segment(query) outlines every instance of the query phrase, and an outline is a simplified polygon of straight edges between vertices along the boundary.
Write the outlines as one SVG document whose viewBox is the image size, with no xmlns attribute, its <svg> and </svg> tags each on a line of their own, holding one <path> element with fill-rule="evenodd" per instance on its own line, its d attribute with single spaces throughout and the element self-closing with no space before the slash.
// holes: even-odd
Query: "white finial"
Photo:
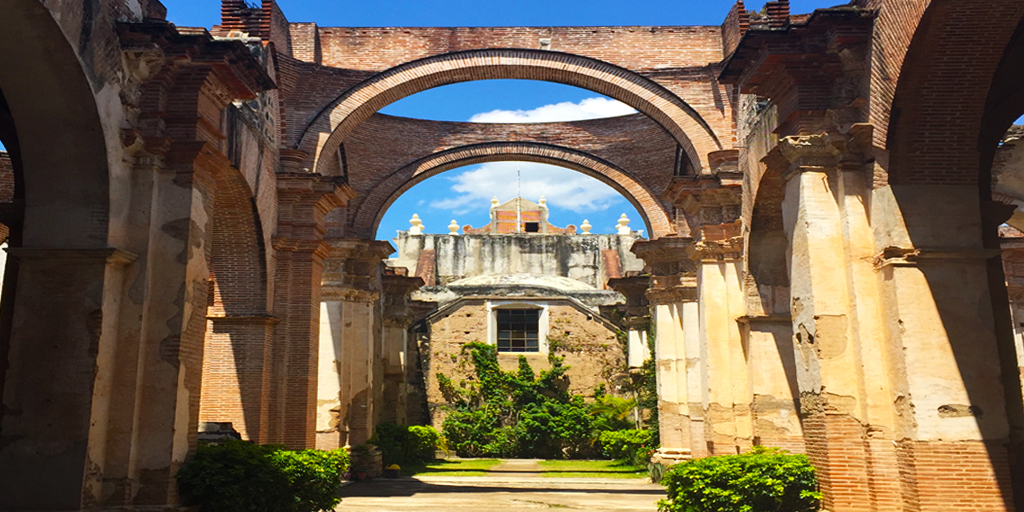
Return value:
<svg viewBox="0 0 1024 512">
<path fill-rule="evenodd" d="M 495 208 L 499 206 L 500 204 L 498 198 L 495 196 L 493 196 L 491 202 L 491 208 Z"/>
<path fill-rule="evenodd" d="M 619 219 L 617 223 L 617 234 L 622 235 L 630 235 L 631 231 L 629 227 L 629 219 L 624 212 Z"/>
<path fill-rule="evenodd" d="M 590 230 L 592 229 L 592 226 L 587 219 L 584 219 L 584 220 L 580 227 L 582 231 L 582 234 L 590 234 Z"/>
<path fill-rule="evenodd" d="M 458 230 L 459 232 L 460 227 L 455 219 L 452 219 L 451 223 L 448 226 L 449 232 L 450 230 L 449 235 L 458 235 Z"/>
<path fill-rule="evenodd" d="M 543 207 L 546 206 L 546 200 L 545 196 L 541 195 L 539 200 L 538 203 L 538 205 Z"/>
<path fill-rule="evenodd" d="M 409 222 L 410 222 L 411 226 L 408 231 L 409 235 L 422 235 L 425 228 L 417 213 L 413 215 Z"/>
</svg>

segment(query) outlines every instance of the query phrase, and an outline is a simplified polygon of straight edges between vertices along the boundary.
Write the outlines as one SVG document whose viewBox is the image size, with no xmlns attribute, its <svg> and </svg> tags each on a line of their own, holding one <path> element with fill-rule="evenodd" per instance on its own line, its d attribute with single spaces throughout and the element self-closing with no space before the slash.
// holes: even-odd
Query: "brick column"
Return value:
<svg viewBox="0 0 1024 512">
<path fill-rule="evenodd" d="M 278 235 L 274 240 L 276 255 L 275 316 L 281 320 L 275 331 L 272 378 L 270 439 L 296 449 L 315 447 L 318 355 L 319 351 L 320 297 L 323 262 L 331 250 L 322 240 L 326 232 L 323 223 L 324 217 L 330 210 L 345 205 L 354 195 L 353 189 L 339 179 L 304 173 L 278 173 L 279 216 Z M 295 161 L 301 161 L 301 155 L 296 155 Z M 283 159 L 290 155 L 281 154 Z"/>
<path fill-rule="evenodd" d="M 117 322 L 117 307 L 124 265 L 134 260 L 134 256 L 114 249 L 13 248 L 8 250 L 19 266 L 9 358 L 2 405 L 7 412 L 0 427 L 4 439 L 0 450 L 0 510 L 78 510 L 95 506 L 102 487 L 101 474 L 94 469 L 103 463 L 103 442 L 111 375 L 107 372 L 96 373 L 98 368 L 108 368 L 115 355 L 112 351 L 114 330 L 105 328 Z"/>
<path fill-rule="evenodd" d="M 375 408 L 381 400 L 383 389 L 381 275 L 382 259 L 393 252 L 394 248 L 388 242 L 356 239 L 330 239 L 330 256 L 322 281 L 321 308 L 325 315 L 320 327 L 324 342 L 321 346 L 321 354 L 334 363 L 321 365 L 319 390 L 320 402 L 317 431 L 318 446 L 349 446 L 365 443 L 373 433 L 375 425 Z"/>
<path fill-rule="evenodd" d="M 693 263 L 685 252 L 691 240 L 687 238 L 662 238 L 657 240 L 636 242 L 630 250 L 644 260 L 651 273 L 650 289 L 645 293 L 651 306 L 655 337 L 655 352 L 660 441 L 661 446 L 653 460 L 673 463 L 707 454 L 701 393 L 704 364 L 700 343 L 697 284 Z"/>
</svg>

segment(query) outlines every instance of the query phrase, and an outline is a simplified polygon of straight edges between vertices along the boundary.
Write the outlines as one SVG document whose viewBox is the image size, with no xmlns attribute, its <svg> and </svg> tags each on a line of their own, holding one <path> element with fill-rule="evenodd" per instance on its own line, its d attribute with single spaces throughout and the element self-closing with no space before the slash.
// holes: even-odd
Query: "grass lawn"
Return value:
<svg viewBox="0 0 1024 512">
<path fill-rule="evenodd" d="M 501 462 L 497 459 L 460 459 L 456 460 L 440 460 L 429 462 L 424 464 L 410 465 L 402 468 L 402 475 L 467 476 L 486 476 L 491 468 Z"/>
<path fill-rule="evenodd" d="M 644 478 L 648 476 L 647 470 L 643 468 L 637 468 L 624 461 L 600 460 L 548 460 L 539 462 L 542 469 L 542 476 L 547 477 L 613 478 Z"/>
</svg>

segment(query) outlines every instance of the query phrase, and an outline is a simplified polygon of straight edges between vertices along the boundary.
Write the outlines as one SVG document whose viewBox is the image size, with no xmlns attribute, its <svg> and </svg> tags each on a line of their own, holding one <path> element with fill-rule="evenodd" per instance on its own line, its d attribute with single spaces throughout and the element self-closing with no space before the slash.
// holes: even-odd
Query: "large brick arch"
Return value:
<svg viewBox="0 0 1024 512">
<path fill-rule="evenodd" d="M 46 7 L 34 2 L 6 2 L 1 5 L 4 14 L 0 19 L 0 89 L 8 107 L 17 133 L 16 147 L 10 149 L 16 160 L 15 170 L 25 185 L 24 245 L 36 247 L 106 247 L 108 234 L 109 188 L 107 147 L 95 97 L 81 63 L 58 25 Z"/>
<path fill-rule="evenodd" d="M 1011 47 L 1024 17 L 1024 2 L 971 0 L 932 1 L 921 18 L 902 64 L 889 115 L 886 147 L 889 151 L 888 176 L 891 184 L 939 184 L 972 185 L 978 183 L 980 154 L 989 148 L 982 148 L 980 137 L 993 107 L 987 104 L 998 70 Z M 889 1 L 885 8 L 898 9 L 899 2 Z"/>
<path fill-rule="evenodd" d="M 421 59 L 400 65 L 379 73 L 348 90 L 317 116 L 300 138 L 299 147 L 316 155 L 315 170 L 323 174 L 334 174 L 331 170 L 336 164 L 338 149 L 345 139 L 360 123 L 385 106 L 404 97 L 432 88 L 461 82 L 488 79 L 527 79 L 549 81 L 588 89 L 622 101 L 647 115 L 666 129 L 684 149 L 695 167 L 708 168 L 707 153 L 722 149 L 721 143 L 709 124 L 688 104 L 664 87 L 627 69 L 588 57 L 558 52 L 523 49 L 487 49 L 456 52 Z M 329 123 L 330 136 L 323 142 L 318 141 L 315 126 L 325 126 L 321 119 L 326 116 Z"/>
<path fill-rule="evenodd" d="M 496 142 L 462 146 L 439 152 L 410 163 L 390 175 L 374 188 L 370 195 L 353 215 L 354 231 L 371 236 L 375 233 L 381 219 L 394 200 L 419 182 L 445 171 L 473 164 L 501 161 L 527 161 L 555 165 L 574 170 L 595 178 L 611 186 L 629 200 L 641 215 L 652 239 L 674 234 L 674 227 L 665 208 L 647 189 L 643 184 L 615 165 L 589 154 L 569 148 L 540 143 L 518 142 Z"/>
</svg>

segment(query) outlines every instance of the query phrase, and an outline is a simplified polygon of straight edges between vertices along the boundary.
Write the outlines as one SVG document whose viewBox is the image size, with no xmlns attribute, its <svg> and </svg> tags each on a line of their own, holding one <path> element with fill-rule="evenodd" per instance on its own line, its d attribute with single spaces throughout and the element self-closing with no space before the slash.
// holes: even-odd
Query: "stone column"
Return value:
<svg viewBox="0 0 1024 512">
<path fill-rule="evenodd" d="M 697 274 L 700 326 L 700 344 L 704 351 L 705 383 L 702 387 L 701 401 L 704 411 L 706 440 L 710 455 L 736 454 L 749 449 L 753 442 L 753 428 L 751 414 L 751 396 L 747 358 L 737 319 L 743 315 L 745 307 L 741 276 L 743 247 L 739 222 L 722 225 L 706 225 L 701 228 L 701 240 L 690 248 L 691 257 L 699 263 Z"/>
<path fill-rule="evenodd" d="M 894 185 L 874 191 L 873 213 L 877 232 L 886 245 L 876 261 L 883 288 L 884 317 L 887 321 L 890 351 L 901 366 L 893 388 L 900 474 L 903 481 L 903 503 L 923 511 L 958 509 L 985 510 L 1013 510 L 1010 467 L 1014 437 L 1014 413 L 1021 405 L 1012 339 L 998 338 L 991 287 L 1004 284 L 988 282 L 988 263 L 998 264 L 999 249 L 986 249 L 983 244 L 981 207 L 976 189 L 938 185 Z"/>
<path fill-rule="evenodd" d="M 365 443 L 373 433 L 375 422 L 374 408 L 379 402 L 383 392 L 383 363 L 380 356 L 382 351 L 381 271 L 382 259 L 393 252 L 394 248 L 388 242 L 356 239 L 329 239 L 330 254 L 322 280 L 321 309 L 324 313 L 324 319 L 319 326 L 322 337 L 321 356 L 332 362 L 321 364 L 318 382 L 319 401 L 317 431 L 317 445 L 321 447 L 351 446 Z"/>
<path fill-rule="evenodd" d="M 687 257 L 686 248 L 692 240 L 686 238 L 664 238 L 652 241 L 635 243 L 631 250 L 645 261 L 652 274 L 650 287 L 646 295 L 651 305 L 655 339 L 655 353 L 660 439 L 661 447 L 653 460 L 671 463 L 707 455 L 707 445 L 705 441 L 703 407 L 700 400 L 703 383 L 703 349 L 700 344 L 697 285 L 693 262 Z"/>
<path fill-rule="evenodd" d="M 876 274 L 871 266 L 873 245 L 867 213 L 867 175 L 860 155 L 849 146 L 855 138 L 830 134 L 784 138 L 766 160 L 772 166 L 780 165 L 775 158 L 782 156 L 786 185 L 782 216 L 790 245 L 791 311 L 795 343 L 796 375 L 800 393 L 806 451 L 817 468 L 826 507 L 838 511 L 891 510 L 900 499 L 896 481 L 898 472 L 893 447 L 893 401 L 890 380 L 897 371 L 893 363 L 895 354 L 886 350 Z"/>
<path fill-rule="evenodd" d="M 276 329 L 273 356 L 273 386 L 271 394 L 271 441 L 282 443 L 294 449 L 311 448 L 315 446 L 320 320 L 321 275 L 324 261 L 332 249 L 322 240 L 326 232 L 323 224 L 325 215 L 335 208 L 343 206 L 354 196 L 354 191 L 339 178 L 331 178 L 309 173 L 279 173 L 277 177 L 279 208 L 278 236 L 273 240 L 276 253 L 275 316 L 281 320 Z M 282 155 L 282 159 L 293 156 L 288 162 L 301 161 L 301 155 Z"/>
<path fill-rule="evenodd" d="M 2 407 L 7 411 L 0 426 L 4 439 L 0 450 L 0 510 L 78 510 L 94 506 L 101 495 L 102 474 L 95 469 L 103 467 L 105 434 L 110 393 L 110 363 L 112 359 L 123 268 L 135 256 L 113 249 L 11 248 L 9 252 L 19 265 L 11 341 Z"/>
<path fill-rule="evenodd" d="M 408 329 L 417 318 L 409 303 L 409 294 L 424 284 L 422 278 L 408 276 L 405 268 L 386 267 L 382 277 L 383 291 L 383 324 L 381 361 L 383 381 L 380 406 L 375 408 L 377 424 L 390 422 L 402 425 L 409 424 L 407 396 L 411 393 L 408 378 L 410 366 L 416 366 L 412 359 L 418 355 L 409 352 L 410 338 Z"/>
</svg>

